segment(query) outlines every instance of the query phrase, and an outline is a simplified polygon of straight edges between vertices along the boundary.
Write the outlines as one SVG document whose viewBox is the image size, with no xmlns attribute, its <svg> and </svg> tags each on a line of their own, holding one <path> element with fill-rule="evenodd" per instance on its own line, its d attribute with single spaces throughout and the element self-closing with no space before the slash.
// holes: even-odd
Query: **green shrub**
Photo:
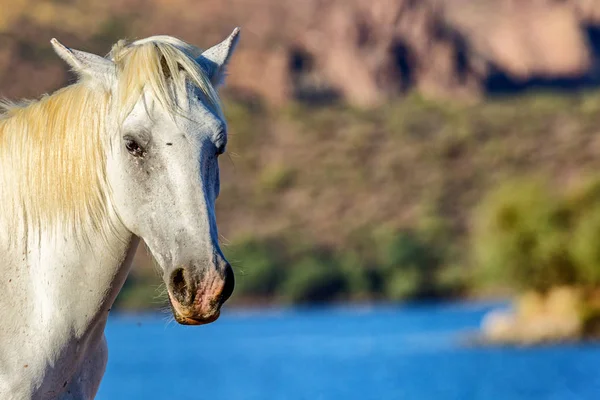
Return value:
<svg viewBox="0 0 600 400">
<path fill-rule="evenodd" d="M 367 299 L 370 295 L 371 289 L 371 285 L 366 266 L 368 265 L 364 257 L 363 257 L 356 251 L 350 250 L 337 256 L 334 261 L 343 277 L 344 281 L 344 286 L 351 297 L 358 299 Z"/>
<path fill-rule="evenodd" d="M 571 252 L 578 269 L 578 276 L 581 283 L 591 285 L 596 285 L 600 284 L 600 205 L 597 205 L 584 214 L 585 217 L 580 219 L 574 229 Z"/>
<path fill-rule="evenodd" d="M 375 233 L 376 241 L 378 268 L 381 274 L 381 288 L 388 298 L 395 300 L 435 295 L 436 289 L 435 273 L 441 264 L 437 248 L 422 238 L 419 232 L 406 230 L 397 232 L 388 232 L 381 230 Z"/>
<path fill-rule="evenodd" d="M 239 241 L 224 248 L 224 252 L 227 259 L 233 264 L 236 281 L 234 294 L 238 296 L 272 296 L 283 279 L 283 273 L 282 262 L 276 245 L 267 241 L 257 241 L 250 239 L 245 239 Z"/>
<path fill-rule="evenodd" d="M 423 282 L 422 272 L 416 267 L 411 267 L 407 268 L 390 270 L 384 277 L 385 281 L 384 292 L 386 298 L 390 300 L 397 301 L 412 299 L 416 297 L 420 292 L 422 288 Z"/>
<path fill-rule="evenodd" d="M 568 206 L 565 197 L 561 197 L 550 191 L 540 180 L 520 179 L 509 182 L 490 192 L 474 215 L 473 248 L 476 264 L 481 266 L 488 279 L 494 281 L 502 280 L 521 289 L 531 289 L 543 291 L 555 286 L 578 283 L 583 280 L 580 259 L 594 258 L 586 248 L 586 240 L 594 229 L 594 222 L 587 222 L 579 228 L 581 237 L 575 241 L 572 228 L 579 220 L 584 221 L 588 219 L 590 210 L 579 210 L 576 214 Z M 581 243 L 574 247 L 575 242 Z"/>
<path fill-rule="evenodd" d="M 462 264 L 444 264 L 436 272 L 435 280 L 436 284 L 436 292 L 440 297 L 464 295 L 471 286 L 473 284 L 469 268 Z"/>
<path fill-rule="evenodd" d="M 398 232 L 377 232 L 375 236 L 379 236 L 376 243 L 378 250 L 378 260 L 384 268 L 404 268 L 417 267 L 425 269 L 430 269 L 437 264 L 437 260 L 430 248 L 412 231 L 405 230 Z"/>
<path fill-rule="evenodd" d="M 127 279 L 122 290 L 115 301 L 113 308 L 125 310 L 135 310 L 144 309 L 150 307 L 159 308 L 169 303 L 165 287 L 161 279 L 156 275 L 154 279 L 147 277 L 137 277 L 131 274 Z"/>
<path fill-rule="evenodd" d="M 280 296 L 288 302 L 293 303 L 322 302 L 333 300 L 345 292 L 345 280 L 343 275 L 335 263 L 328 262 L 313 255 L 308 255 L 291 266 L 286 279 L 283 283 L 280 289 Z"/>
</svg>

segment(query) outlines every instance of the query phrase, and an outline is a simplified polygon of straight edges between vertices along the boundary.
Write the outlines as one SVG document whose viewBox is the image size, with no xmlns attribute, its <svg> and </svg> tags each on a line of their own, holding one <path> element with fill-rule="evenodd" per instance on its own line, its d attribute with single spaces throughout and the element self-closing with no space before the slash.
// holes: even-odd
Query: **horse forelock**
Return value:
<svg viewBox="0 0 600 400">
<path fill-rule="evenodd" d="M 196 58 L 201 54 L 201 50 L 179 39 L 169 36 L 155 36 L 129 43 L 123 40 L 114 45 L 109 55 L 117 66 L 117 92 L 116 97 L 117 107 L 120 111 L 120 120 L 123 120 L 137 102 L 145 88 L 149 88 L 155 99 L 168 111 L 174 115 L 180 112 L 174 91 L 185 91 L 185 84 L 190 83 L 201 91 L 214 112 L 222 117 L 222 112 L 219 97 L 209 78 L 201 66 L 196 62 Z"/>
</svg>

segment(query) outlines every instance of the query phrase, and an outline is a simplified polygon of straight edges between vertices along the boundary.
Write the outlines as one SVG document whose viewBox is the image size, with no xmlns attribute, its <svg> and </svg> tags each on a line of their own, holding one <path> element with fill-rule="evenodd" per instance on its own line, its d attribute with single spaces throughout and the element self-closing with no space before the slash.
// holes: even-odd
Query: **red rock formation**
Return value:
<svg viewBox="0 0 600 400">
<path fill-rule="evenodd" d="M 200 1 L 194 0 L 157 0 L 143 8 L 134 0 L 108 0 L 120 6 L 118 15 L 97 15 L 107 20 L 100 33 L 65 31 L 63 36 L 77 38 L 73 44 L 89 48 L 92 37 L 94 47 L 108 47 L 121 28 L 135 37 L 161 33 L 174 34 L 194 43 L 207 45 L 220 39 L 235 25 L 243 26 L 243 39 L 231 69 L 229 87 L 252 93 L 272 104 L 281 104 L 294 97 L 312 97 L 336 95 L 357 106 L 371 106 L 415 88 L 425 95 L 467 99 L 477 98 L 485 94 L 488 78 L 498 73 L 515 82 L 525 82 L 533 78 L 554 79 L 584 77 L 594 65 L 592 46 L 584 30 L 600 22 L 600 0 L 243 0 Z M 35 48 L 41 48 L 40 38 L 49 35 L 29 35 L 19 18 L 9 30 L 10 37 L 0 48 L 0 74 L 7 68 L 16 69 L 41 68 L 15 50 L 14 42 L 25 43 Z M 0 81 L 0 89 L 6 94 L 18 93 L 11 80 Z M 64 29 L 58 22 L 32 28 L 36 32 Z M 111 21 L 129 14 L 135 23 L 122 22 L 120 28 L 111 28 Z M 34 91 L 25 87 L 21 93 L 28 94 Z M 55 71 L 47 65 L 43 69 Z"/>
</svg>

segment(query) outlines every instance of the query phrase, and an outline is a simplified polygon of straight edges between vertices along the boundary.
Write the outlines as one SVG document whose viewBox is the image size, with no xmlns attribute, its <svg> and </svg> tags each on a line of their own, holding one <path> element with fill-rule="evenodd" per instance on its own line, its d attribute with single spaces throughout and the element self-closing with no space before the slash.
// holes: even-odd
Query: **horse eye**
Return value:
<svg viewBox="0 0 600 400">
<path fill-rule="evenodd" d="M 125 146 L 128 152 L 132 155 L 136 157 L 143 157 L 144 155 L 144 151 L 140 145 L 134 140 L 129 138 L 125 139 Z"/>
<path fill-rule="evenodd" d="M 220 145 L 222 146 L 217 147 L 216 151 L 216 155 L 217 157 L 224 153 L 225 151 L 225 145 Z"/>
</svg>

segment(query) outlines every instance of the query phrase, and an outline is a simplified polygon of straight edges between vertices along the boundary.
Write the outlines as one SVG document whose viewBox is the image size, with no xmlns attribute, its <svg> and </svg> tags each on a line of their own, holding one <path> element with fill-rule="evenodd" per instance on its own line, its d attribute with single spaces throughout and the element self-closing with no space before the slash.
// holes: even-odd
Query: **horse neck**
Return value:
<svg viewBox="0 0 600 400">
<path fill-rule="evenodd" d="M 12 311 L 17 315 L 28 315 L 31 325 L 51 330 L 56 329 L 64 334 L 82 337 L 99 323 L 103 326 L 111 307 L 127 276 L 139 239 L 122 227 L 116 235 L 105 236 L 102 232 L 87 232 L 88 244 L 83 244 L 72 234 L 58 231 L 51 234 L 40 232 L 26 232 L 20 244 L 6 246 L 9 261 L 5 273 L 13 286 L 12 293 L 18 293 L 19 298 L 17 309 Z M 4 247 L 5 242 L 0 244 L 0 250 Z"/>
</svg>

